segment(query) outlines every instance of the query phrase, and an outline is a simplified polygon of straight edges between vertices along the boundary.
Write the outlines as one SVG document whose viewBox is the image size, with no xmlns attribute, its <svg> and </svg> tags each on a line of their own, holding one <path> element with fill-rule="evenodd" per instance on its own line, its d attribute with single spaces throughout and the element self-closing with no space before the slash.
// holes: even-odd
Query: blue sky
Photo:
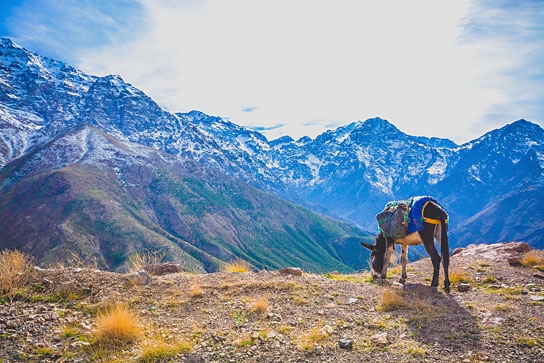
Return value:
<svg viewBox="0 0 544 363">
<path fill-rule="evenodd" d="M 118 74 L 172 112 L 184 112 L 194 109 L 227 118 L 238 124 L 259 130 L 271 139 L 287 134 L 295 138 L 306 135 L 313 137 L 325 130 L 377 116 L 387 119 L 408 134 L 445 137 L 461 143 L 471 140 L 490 130 L 522 118 L 544 125 L 544 1 L 518 1 L 420 0 L 408 1 L 236 0 L 181 1 L 171 0 L 110 1 L 102 0 L 5 0 L 0 3 L 0 36 L 9 38 L 31 51 L 69 63 L 87 73 L 97 75 Z"/>
</svg>

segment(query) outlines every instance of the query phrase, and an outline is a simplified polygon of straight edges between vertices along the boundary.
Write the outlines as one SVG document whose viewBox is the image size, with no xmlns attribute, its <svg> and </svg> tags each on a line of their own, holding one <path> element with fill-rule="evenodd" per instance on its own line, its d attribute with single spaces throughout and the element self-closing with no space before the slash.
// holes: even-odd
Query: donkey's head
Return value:
<svg viewBox="0 0 544 363">
<path fill-rule="evenodd" d="M 394 246 L 394 241 L 388 238 L 382 233 L 377 235 L 375 245 L 368 244 L 361 241 L 361 245 L 372 251 L 370 256 L 371 258 L 371 272 L 374 279 L 386 279 L 387 270 L 389 266 L 391 254 Z"/>
</svg>

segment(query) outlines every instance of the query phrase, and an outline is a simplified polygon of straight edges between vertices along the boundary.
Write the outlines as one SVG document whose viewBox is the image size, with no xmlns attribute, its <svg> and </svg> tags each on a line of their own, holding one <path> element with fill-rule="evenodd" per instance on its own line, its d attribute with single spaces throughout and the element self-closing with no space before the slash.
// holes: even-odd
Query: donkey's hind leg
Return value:
<svg viewBox="0 0 544 363">
<path fill-rule="evenodd" d="M 408 260 L 407 255 L 408 245 L 401 245 L 401 258 L 402 274 L 400 280 L 399 278 L 399 283 L 403 284 L 406 282 L 407 276 L 407 266 Z"/>
<path fill-rule="evenodd" d="M 437 242 L 440 247 L 440 251 L 442 258 L 442 262 L 444 273 L 444 291 L 448 293 L 450 292 L 450 286 L 451 284 L 449 278 L 449 246 L 447 232 L 447 226 L 443 220 L 448 217 L 446 215 L 439 226 L 438 224 L 435 235 Z"/>
<path fill-rule="evenodd" d="M 441 258 L 435 246 L 434 242 L 435 228 L 437 226 L 424 222 L 424 230 L 419 232 L 423 241 L 424 247 L 431 259 L 433 267 L 433 273 L 431 285 L 433 287 L 438 287 L 439 283 L 439 273 Z"/>
</svg>

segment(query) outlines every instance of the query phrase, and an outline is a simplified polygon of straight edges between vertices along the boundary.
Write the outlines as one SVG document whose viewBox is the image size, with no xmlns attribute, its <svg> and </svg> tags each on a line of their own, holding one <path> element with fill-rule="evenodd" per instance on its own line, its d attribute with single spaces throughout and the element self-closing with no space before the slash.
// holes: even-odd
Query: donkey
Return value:
<svg viewBox="0 0 544 363">
<path fill-rule="evenodd" d="M 444 291 L 450 293 L 450 283 L 448 271 L 449 265 L 449 249 L 447 232 L 448 226 L 448 215 L 440 205 L 433 199 L 429 197 L 418 197 L 414 204 L 419 200 L 425 204 L 418 211 L 419 216 L 410 216 L 409 221 L 410 222 L 417 218 L 417 227 L 408 226 L 406 236 L 396 239 L 387 236 L 385 232 L 381 231 L 377 236 L 375 245 L 360 242 L 363 246 L 372 251 L 371 256 L 372 261 L 371 272 L 374 279 L 385 279 L 391 256 L 395 244 L 400 244 L 402 248 L 401 258 L 402 272 L 400 283 L 405 283 L 407 278 L 406 266 L 408 261 L 407 255 L 408 247 L 423 244 L 426 251 L 430 256 L 433 266 L 432 287 L 438 287 L 440 262 L 442 261 L 445 276 L 444 283 Z M 434 243 L 435 237 L 440 247 L 442 258 L 439 254 Z M 409 232 L 415 229 L 415 232 Z"/>
</svg>

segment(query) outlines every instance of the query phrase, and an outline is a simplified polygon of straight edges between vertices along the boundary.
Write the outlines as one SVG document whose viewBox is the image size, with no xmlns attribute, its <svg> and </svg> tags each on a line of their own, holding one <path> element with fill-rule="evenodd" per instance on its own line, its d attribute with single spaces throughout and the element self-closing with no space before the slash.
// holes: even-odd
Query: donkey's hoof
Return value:
<svg viewBox="0 0 544 363">
<path fill-rule="evenodd" d="M 399 279 L 399 283 L 401 284 L 405 284 L 406 282 L 406 278 L 402 277 Z"/>
</svg>

